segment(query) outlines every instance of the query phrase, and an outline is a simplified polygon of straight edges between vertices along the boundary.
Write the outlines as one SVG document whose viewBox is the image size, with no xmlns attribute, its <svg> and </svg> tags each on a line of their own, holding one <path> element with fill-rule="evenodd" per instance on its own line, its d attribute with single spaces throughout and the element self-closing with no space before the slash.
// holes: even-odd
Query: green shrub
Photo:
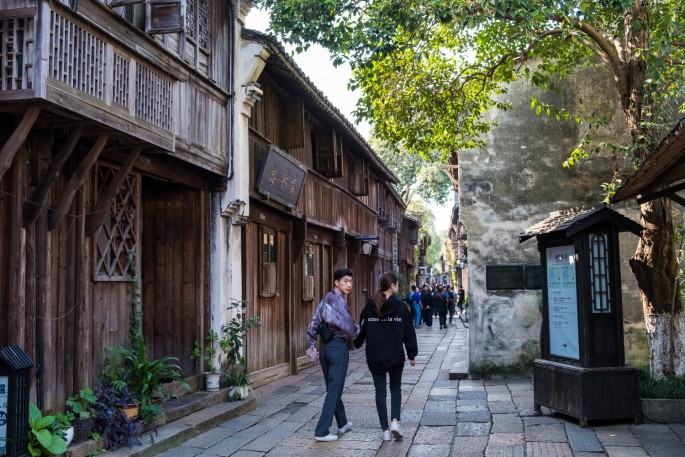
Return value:
<svg viewBox="0 0 685 457">
<path fill-rule="evenodd" d="M 685 377 L 677 376 L 672 377 L 661 380 L 656 380 L 651 378 L 649 366 L 638 366 L 640 398 L 665 399 L 685 399 Z"/>
</svg>

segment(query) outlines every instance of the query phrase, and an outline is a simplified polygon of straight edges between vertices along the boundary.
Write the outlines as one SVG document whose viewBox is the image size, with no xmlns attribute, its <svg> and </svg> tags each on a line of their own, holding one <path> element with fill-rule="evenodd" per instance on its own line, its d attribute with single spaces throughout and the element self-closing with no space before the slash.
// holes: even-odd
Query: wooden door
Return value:
<svg viewBox="0 0 685 457">
<path fill-rule="evenodd" d="M 289 224 L 279 217 L 265 217 L 265 220 L 259 219 L 259 223 L 253 222 L 246 226 L 244 241 L 244 284 L 245 298 L 248 304 L 248 314 L 260 316 L 263 326 L 259 329 L 249 333 L 246 339 L 245 350 L 248 372 L 253 373 L 251 380 L 255 383 L 290 373 L 291 318 L 290 305 L 290 277 L 291 265 Z"/>
<path fill-rule="evenodd" d="M 196 363 L 189 359 L 195 340 L 199 339 L 206 325 L 207 277 L 208 254 L 207 241 L 207 199 L 203 191 L 149 179 L 143 183 L 143 245 L 142 262 L 144 330 L 149 357 L 177 356 L 185 377 L 195 373 Z"/>
</svg>

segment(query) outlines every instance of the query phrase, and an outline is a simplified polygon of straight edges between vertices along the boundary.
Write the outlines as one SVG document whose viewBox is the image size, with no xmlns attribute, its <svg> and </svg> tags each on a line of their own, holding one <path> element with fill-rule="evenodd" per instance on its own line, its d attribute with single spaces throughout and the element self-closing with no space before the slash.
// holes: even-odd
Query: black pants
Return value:
<svg viewBox="0 0 685 457">
<path fill-rule="evenodd" d="M 428 308 L 423 310 L 423 320 L 426 324 L 428 327 L 432 327 L 433 319 L 433 312 L 434 312 L 433 308 Z"/>
<path fill-rule="evenodd" d="M 443 328 L 443 327 L 446 328 L 447 326 L 446 318 L 447 314 L 447 311 L 439 311 L 439 319 L 440 327 Z"/>
</svg>

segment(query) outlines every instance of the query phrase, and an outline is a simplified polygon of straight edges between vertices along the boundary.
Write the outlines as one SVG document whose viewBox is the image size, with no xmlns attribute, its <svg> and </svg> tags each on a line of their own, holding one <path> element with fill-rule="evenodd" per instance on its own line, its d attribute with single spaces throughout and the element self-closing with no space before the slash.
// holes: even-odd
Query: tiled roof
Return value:
<svg viewBox="0 0 685 457">
<path fill-rule="evenodd" d="M 640 225 L 628 218 L 615 211 L 610 209 L 603 205 L 598 205 L 591 207 L 579 207 L 551 212 L 548 218 L 530 227 L 518 235 L 519 241 L 522 242 L 527 240 L 532 237 L 557 232 L 566 232 L 566 236 L 570 236 L 587 227 L 603 220 L 608 220 L 618 226 L 621 231 L 630 231 L 638 235 L 642 229 Z"/>
</svg>

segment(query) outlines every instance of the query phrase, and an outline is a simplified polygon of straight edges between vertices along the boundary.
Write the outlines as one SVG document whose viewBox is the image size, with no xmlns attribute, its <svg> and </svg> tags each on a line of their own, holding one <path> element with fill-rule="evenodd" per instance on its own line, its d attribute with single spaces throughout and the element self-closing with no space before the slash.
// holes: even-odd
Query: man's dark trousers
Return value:
<svg viewBox="0 0 685 457">
<path fill-rule="evenodd" d="M 327 391 L 320 417 L 315 430 L 315 436 L 322 437 L 329 434 L 329 429 L 335 416 L 338 428 L 340 428 L 347 424 L 347 419 L 344 406 L 341 398 L 344 387 L 349 361 L 349 352 L 346 339 L 336 337 L 327 343 L 320 344 L 320 362 L 323 372 Z"/>
</svg>

